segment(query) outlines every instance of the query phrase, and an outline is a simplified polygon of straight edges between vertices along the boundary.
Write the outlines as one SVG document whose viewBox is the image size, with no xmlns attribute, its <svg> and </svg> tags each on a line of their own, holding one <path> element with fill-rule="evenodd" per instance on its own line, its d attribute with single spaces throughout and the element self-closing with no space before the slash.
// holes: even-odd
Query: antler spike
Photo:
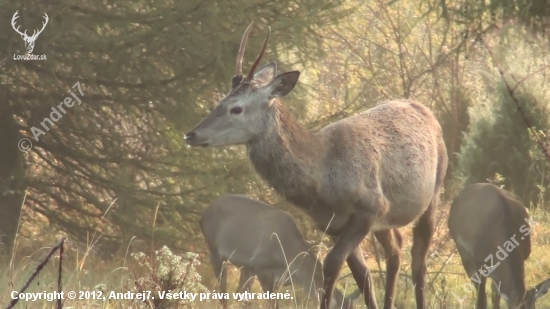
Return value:
<svg viewBox="0 0 550 309">
<path fill-rule="evenodd" d="M 239 51 L 237 58 L 235 75 L 242 75 L 242 66 L 243 58 L 247 43 L 252 27 L 254 23 L 254 19 L 253 19 L 245 31 L 242 38 Z"/>
<path fill-rule="evenodd" d="M 268 25 L 268 32 L 266 37 L 263 43 L 262 48 L 256 59 L 247 75 L 246 80 L 250 81 L 251 80 L 260 61 L 266 49 L 270 34 L 271 30 L 271 29 Z"/>
</svg>

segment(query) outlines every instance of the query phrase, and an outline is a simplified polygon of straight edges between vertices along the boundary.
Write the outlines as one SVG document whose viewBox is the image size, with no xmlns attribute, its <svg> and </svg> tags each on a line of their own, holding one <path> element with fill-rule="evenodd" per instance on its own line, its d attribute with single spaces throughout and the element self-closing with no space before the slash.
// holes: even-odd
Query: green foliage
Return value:
<svg viewBox="0 0 550 309">
<path fill-rule="evenodd" d="M 241 36 L 252 19 L 256 19 L 242 67 L 247 70 L 255 58 L 268 26 L 273 30 L 265 60 L 279 60 L 283 51 L 292 50 L 299 56 L 294 62 L 306 62 L 322 54 L 319 41 L 314 39 L 318 27 L 336 22 L 343 14 L 338 1 L 319 1 L 305 0 L 220 2 L 211 0 L 163 1 L 59 1 L 44 3 L 28 0 L 24 5 L 11 1 L 0 1 L 1 31 L 7 35 L 0 37 L 0 114 L 13 119 L 16 130 L 3 130 L 5 142 L 12 147 L 0 147 L 0 158 L 23 156 L 16 147 L 20 135 L 31 139 L 33 144 L 22 160 L 27 171 L 17 189 L 19 195 L 28 186 L 29 192 L 23 212 L 21 238 L 40 234 L 40 227 L 49 224 L 68 233 L 75 239 L 84 243 L 97 226 L 102 235 L 96 249 L 110 257 L 122 243 L 132 238 L 149 239 L 155 216 L 158 242 L 184 249 L 195 240 L 198 227 L 195 223 L 202 208 L 214 198 L 226 192 L 249 193 L 260 192 L 241 148 L 200 151 L 183 148 L 182 134 L 192 128 L 229 88 Z M 41 24 L 45 12 L 49 17 L 49 22 L 36 41 L 34 54 L 47 54 L 47 61 L 17 61 L 3 56 L 24 53 L 24 43 L 8 22 L 18 9 L 20 17 L 16 24 L 30 32 Z M 36 142 L 30 129 L 37 127 L 67 95 L 68 89 L 79 81 L 83 90 L 82 103 L 66 110 L 66 114 Z M 14 199 L 6 198 L 0 193 L 0 205 L 11 205 L 2 216 L 11 224 L 0 224 L 0 233 L 13 240 L 21 203 Z M 16 165 L 6 160 L 7 166 L 0 166 L 0 179 Z M 108 206 L 116 199 L 113 206 L 106 215 Z"/>
<path fill-rule="evenodd" d="M 472 38 L 480 32 L 502 69 L 514 92 L 537 136 L 549 147 L 550 88 L 547 82 L 550 52 L 544 30 L 548 28 L 545 0 L 449 0 L 363 1 L 300 0 L 223 2 L 211 0 L 167 1 L 43 1 L 0 1 L 0 17 L 6 22 L 19 9 L 18 25 L 29 32 L 41 26 L 43 13 L 49 14 L 50 22 L 37 40 L 34 54 L 47 54 L 48 61 L 14 61 L 11 55 L 24 53 L 23 42 L 8 22 L 0 23 L 0 74 L 0 240 L 7 244 L 15 237 L 23 194 L 28 187 L 20 228 L 14 261 L 24 261 L 20 270 L 31 270 L 33 247 L 39 248 L 58 232 L 68 235 L 77 244 L 87 243 L 84 259 L 75 251 L 67 251 L 68 262 L 75 258 L 76 276 L 63 276 L 73 289 L 97 285 L 98 290 L 205 291 L 203 281 L 214 287 L 216 279 L 198 276 L 197 270 L 211 270 L 210 265 L 199 265 L 194 251 L 202 255 L 207 250 L 196 222 L 203 208 L 222 193 L 241 193 L 293 213 L 307 238 L 317 240 L 324 234 L 315 227 L 310 217 L 275 195 L 252 170 L 242 147 L 199 149 L 185 148 L 181 137 L 214 107 L 219 98 L 228 91 L 241 36 L 251 19 L 256 20 L 242 66 L 246 72 L 253 61 L 269 25 L 273 31 L 263 62 L 278 61 L 279 71 L 301 70 L 300 82 L 284 102 L 306 128 L 317 129 L 385 101 L 404 97 L 416 100 L 433 110 L 442 125 L 450 159 L 444 199 L 451 199 L 463 183 L 492 181 L 514 191 L 528 204 L 547 205 L 550 165 L 541 153 L 484 46 Z M 21 137 L 32 137 L 31 128 L 37 127 L 65 97 L 69 89 L 77 80 L 83 86 L 83 103 L 70 109 L 26 154 L 15 146 Z M 150 255 L 138 252 L 129 263 L 98 261 L 115 253 L 123 244 L 154 239 L 154 245 L 190 252 L 180 257 L 163 247 Z M 443 276 L 442 270 L 452 258 L 452 249 L 442 248 L 448 234 L 442 219 L 430 255 L 434 257 L 429 267 Z M 396 303 L 408 308 L 415 305 L 411 280 L 400 280 Z M 127 301 L 134 307 L 190 307 L 188 302 L 163 302 L 156 296 L 156 304 Z M 434 303 L 449 295 L 451 307 L 456 304 L 443 287 L 434 293 Z M 118 272 L 127 268 L 133 281 L 120 280 Z M 542 257 L 548 239 L 541 239 L 535 247 Z M 374 272 L 376 288 L 383 289 L 383 277 Z M 540 271 L 544 259 L 537 259 L 528 266 Z M 75 302 L 68 305 L 78 308 L 92 306 L 92 302 Z M 112 280 L 97 279 L 98 273 L 108 273 Z M 24 281 L 20 271 L 8 278 Z M 48 290 L 58 278 L 49 275 Z M 525 279 L 531 280 L 545 272 L 536 272 Z M 375 270 L 373 254 L 366 259 Z M 102 257 L 87 256 L 97 251 Z M 461 266 L 453 275 L 463 273 Z M 30 287 L 41 291 L 43 285 Z M 447 250 L 450 259 L 442 259 Z"/>
<path fill-rule="evenodd" d="M 41 24 L 43 13 L 47 13 L 51 20 L 36 42 L 35 53 L 48 55 L 48 61 L 17 61 L 0 57 L 0 110 L 2 145 L 0 149 L 0 182 L 11 177 L 10 196 L 0 194 L 0 211 L 0 233 L 3 239 L 13 239 L 24 189 L 28 188 L 19 237 L 51 237 L 41 227 L 51 225 L 52 230 L 61 230 L 83 244 L 96 229 L 101 236 L 94 249 L 108 257 L 134 237 L 141 240 L 150 240 L 155 225 L 155 244 L 186 250 L 202 241 L 196 223 L 203 207 L 223 193 L 242 193 L 293 212 L 308 229 L 303 232 L 309 236 L 314 233 L 310 218 L 276 197 L 251 169 L 242 146 L 203 150 L 183 147 L 182 135 L 198 123 L 228 89 L 241 36 L 250 21 L 256 19 L 243 64 L 246 71 L 254 59 L 269 24 L 273 32 L 263 61 L 278 61 L 279 71 L 302 70 L 299 85 L 283 102 L 307 128 L 317 129 L 386 100 L 405 98 L 415 99 L 433 110 L 441 122 L 450 158 L 448 174 L 481 182 L 495 173 L 501 173 L 508 185 L 532 199 L 544 191 L 548 171 L 522 123 L 499 80 L 483 50 L 465 35 L 474 29 L 483 30 L 493 29 L 486 8 L 490 4 L 450 1 L 335 1 L 323 0 L 243 1 L 238 4 L 208 0 L 186 1 L 85 2 L 63 1 L 40 3 L 30 0 L 23 6 L 14 2 L 0 2 L 0 16 L 7 21 L 19 9 L 18 24 L 30 31 Z M 494 52 L 500 61 L 510 67 L 521 54 L 521 69 L 511 70 L 518 78 L 545 66 L 545 41 L 524 39 L 525 33 L 507 33 L 488 44 L 507 46 Z M 77 81 L 81 83 L 84 94 L 82 104 L 72 108 L 25 154 L 13 146 L 21 136 L 32 137 L 31 129 L 38 126 L 65 97 L 70 87 Z M 534 78 L 527 78 L 516 92 L 539 131 L 549 128 L 542 116 L 547 109 L 546 83 L 538 72 Z M 1 23 L 0 30 L 7 35 L 0 38 L 0 56 L 24 53 L 22 40 L 8 23 Z M 451 18 L 440 19 L 441 8 L 446 9 Z M 446 189 L 457 183 L 447 176 Z M 480 19 L 465 14 L 478 10 Z M 475 120 L 463 136 L 470 117 Z M 518 133 L 508 142 L 503 136 Z M 529 64 L 526 59 L 540 59 Z"/>
<path fill-rule="evenodd" d="M 497 23 L 505 23 L 514 20 L 520 21 L 524 26 L 528 26 L 533 30 L 539 30 L 543 33 L 550 23 L 550 13 L 547 0 L 487 0 L 483 1 L 475 0 L 450 1 L 440 0 L 423 0 L 422 3 L 427 5 L 432 10 L 437 11 L 439 15 L 449 21 L 457 23 L 469 24 L 474 28 L 480 31 L 484 22 Z"/>
<path fill-rule="evenodd" d="M 475 103 L 469 108 L 470 125 L 466 131 L 458 158 L 458 168 L 455 175 L 465 183 L 484 182 L 488 179 L 499 178 L 494 180 L 502 183 L 520 197 L 527 206 L 533 203 L 539 204 L 544 195 L 542 183 L 547 183 L 550 162 L 544 158 L 539 147 L 528 129 L 522 113 L 534 127 L 535 131 L 550 128 L 550 93 L 545 74 L 538 72 L 550 63 L 547 46 L 541 44 L 533 51 L 533 44 L 527 44 L 520 36 L 524 33 L 520 30 L 512 29 L 506 33 L 506 40 L 495 53 L 496 60 L 504 69 L 510 87 L 514 87 L 521 82 L 515 90 L 512 97 L 501 75 L 494 69 L 483 66 L 473 74 L 483 74 L 485 78 L 479 80 L 479 88 L 470 96 Z M 515 100 L 517 100 L 522 112 L 518 110 Z"/>
</svg>

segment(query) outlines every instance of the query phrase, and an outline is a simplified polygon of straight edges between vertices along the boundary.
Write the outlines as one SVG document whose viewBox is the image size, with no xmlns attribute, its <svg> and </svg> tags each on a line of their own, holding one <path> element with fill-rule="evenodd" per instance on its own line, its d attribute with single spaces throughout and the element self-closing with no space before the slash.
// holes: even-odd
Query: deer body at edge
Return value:
<svg viewBox="0 0 550 309">
<path fill-rule="evenodd" d="M 545 295 L 550 287 L 550 277 L 526 291 L 524 279 L 525 275 L 525 262 L 531 254 L 531 227 L 527 210 L 517 197 L 510 192 L 489 183 L 476 183 L 465 187 L 452 202 L 447 223 L 451 237 L 454 241 L 458 250 L 463 266 L 477 293 L 476 309 L 487 309 L 487 298 L 485 288 L 487 277 L 491 277 L 492 285 L 492 300 L 494 309 L 500 308 L 500 295 L 504 298 L 509 308 L 516 309 L 535 309 L 537 299 Z M 498 257 L 497 248 L 507 248 L 506 257 L 502 260 Z M 509 251 L 507 244 L 512 244 L 513 248 Z M 483 276 L 478 273 L 485 268 Z"/>
</svg>

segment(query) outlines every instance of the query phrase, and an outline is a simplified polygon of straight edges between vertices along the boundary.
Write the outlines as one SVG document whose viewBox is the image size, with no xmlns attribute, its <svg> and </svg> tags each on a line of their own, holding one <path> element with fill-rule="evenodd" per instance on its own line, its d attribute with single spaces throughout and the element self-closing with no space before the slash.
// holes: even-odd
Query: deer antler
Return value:
<svg viewBox="0 0 550 309">
<path fill-rule="evenodd" d="M 244 54 L 248 39 L 249 36 L 252 28 L 253 23 L 254 25 L 254 20 L 252 20 L 252 21 L 246 29 L 243 35 L 240 46 L 239 52 L 237 58 L 235 75 L 242 75 L 242 63 Z"/>
<path fill-rule="evenodd" d="M 246 78 L 248 81 L 252 80 L 253 75 L 266 49 L 268 40 L 270 35 L 270 31 L 271 31 L 270 27 L 268 27 L 268 32 L 266 37 L 263 43 L 262 49 L 261 50 L 252 66 Z"/>
<path fill-rule="evenodd" d="M 43 14 L 46 15 L 42 17 L 46 19 L 45 20 L 43 23 L 42 29 L 40 30 L 35 34 L 36 30 L 33 31 L 33 35 L 30 37 L 35 38 L 43 31 L 49 20 L 49 18 L 47 14 L 45 13 Z"/>
<path fill-rule="evenodd" d="M 16 19 L 19 18 L 18 13 L 18 11 L 16 11 L 13 16 L 12 19 L 11 24 L 14 30 L 22 36 L 27 36 L 26 31 L 26 29 L 24 33 L 23 33 L 19 31 L 19 25 L 16 29 Z"/>
</svg>

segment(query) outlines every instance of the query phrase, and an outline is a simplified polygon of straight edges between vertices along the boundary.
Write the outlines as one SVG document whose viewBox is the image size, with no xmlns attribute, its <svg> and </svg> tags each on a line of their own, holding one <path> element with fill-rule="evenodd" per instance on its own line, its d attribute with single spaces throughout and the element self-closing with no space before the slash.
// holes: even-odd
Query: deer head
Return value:
<svg viewBox="0 0 550 309">
<path fill-rule="evenodd" d="M 529 309 L 536 309 L 535 301 L 546 294 L 550 288 L 550 278 L 548 278 L 534 287 L 528 290 L 525 294 L 524 299 L 524 303 L 522 309 L 524 308 Z"/>
<path fill-rule="evenodd" d="M 256 70 L 266 48 L 270 33 L 269 29 L 260 52 L 246 76 L 242 72 L 242 62 L 248 38 L 254 22 L 253 20 L 245 31 L 241 41 L 239 52 L 237 57 L 235 74 L 232 78 L 230 93 L 219 101 L 217 106 L 190 132 L 185 135 L 184 139 L 188 145 L 207 147 L 245 144 L 255 139 L 265 127 L 269 113 L 265 111 L 270 108 L 272 100 L 286 95 L 294 88 L 300 74 L 298 71 L 284 73 L 278 76 L 276 62 L 269 63 Z"/>
<path fill-rule="evenodd" d="M 16 29 L 16 19 L 19 18 L 18 14 L 18 10 L 13 15 L 11 23 L 14 30 L 21 35 L 25 43 L 25 47 L 28 54 L 32 53 L 33 50 L 35 45 L 35 41 L 38 36 L 44 29 L 47 24 L 49 19 L 47 14 L 45 12 L 44 15 L 45 21 L 43 22 L 42 29 L 38 31 L 36 30 L 33 31 L 33 35 L 29 36 L 26 33 L 27 29 L 23 32 L 19 31 L 19 27 L 18 25 Z"/>
</svg>

